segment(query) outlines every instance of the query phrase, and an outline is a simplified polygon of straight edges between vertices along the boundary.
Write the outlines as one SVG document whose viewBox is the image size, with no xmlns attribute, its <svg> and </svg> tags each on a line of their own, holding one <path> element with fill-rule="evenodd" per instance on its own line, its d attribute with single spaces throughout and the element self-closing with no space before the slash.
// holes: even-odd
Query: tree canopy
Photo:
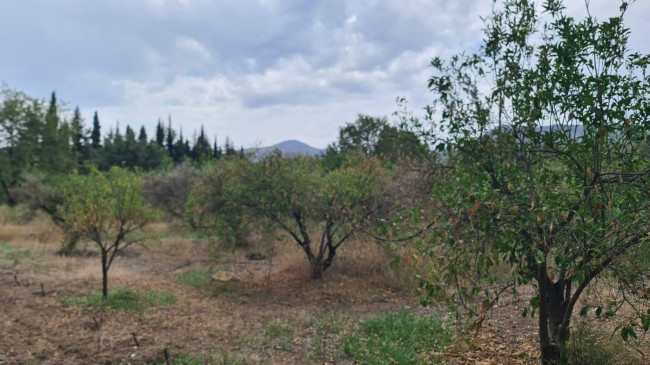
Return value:
<svg viewBox="0 0 650 365">
<path fill-rule="evenodd" d="M 624 338 L 636 336 L 635 330 L 647 331 L 650 323 L 645 282 L 647 271 L 650 208 L 647 204 L 650 191 L 650 160 L 646 152 L 650 125 L 648 117 L 650 111 L 647 69 L 650 56 L 631 52 L 626 45 L 630 32 L 623 23 L 627 2 L 611 18 L 601 21 L 588 14 L 580 20 L 567 15 L 561 1 L 548 0 L 539 5 L 523 0 L 506 0 L 486 20 L 485 41 L 477 53 L 456 55 L 448 60 L 434 59 L 432 65 L 436 72 L 428 82 L 435 97 L 426 121 L 420 124 L 431 143 L 448 156 L 434 191 L 445 217 L 436 224 L 439 245 L 433 251 L 439 259 L 429 282 L 422 287 L 427 294 L 469 314 L 481 316 L 496 302 L 503 291 L 533 281 L 536 292 L 525 314 L 538 315 L 540 347 L 543 363 L 565 362 L 572 314 L 586 288 L 600 277 L 616 279 L 614 299 L 594 305 L 595 314 L 612 313 L 626 304 L 636 310 L 640 320 L 619 327 Z M 506 279 L 495 274 L 498 267 L 511 267 Z"/>
</svg>

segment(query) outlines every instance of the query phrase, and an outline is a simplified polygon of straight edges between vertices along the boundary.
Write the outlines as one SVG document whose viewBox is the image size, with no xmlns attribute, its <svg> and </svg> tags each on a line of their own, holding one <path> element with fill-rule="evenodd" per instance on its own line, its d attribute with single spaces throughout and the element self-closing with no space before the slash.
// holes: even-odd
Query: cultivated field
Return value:
<svg viewBox="0 0 650 365">
<path fill-rule="evenodd" d="M 263 236 L 255 237 L 256 244 L 235 250 L 221 248 L 212 238 L 192 235 L 176 225 L 158 224 L 149 227 L 154 234 L 143 245 L 131 246 L 119 255 L 109 273 L 109 287 L 113 294 L 107 305 L 97 298 L 102 285 L 99 258 L 93 244 L 81 245 L 82 251 L 73 258 L 57 255 L 62 233 L 44 216 L 38 216 L 29 223 L 4 222 L 0 224 L 0 364 L 166 364 L 248 364 L 253 363 L 276 364 L 428 363 L 477 364 L 524 364 L 537 362 L 538 350 L 534 336 L 535 319 L 522 318 L 516 302 L 493 312 L 477 336 L 460 335 L 453 320 L 446 318 L 444 307 L 422 308 L 413 290 L 417 282 L 413 277 L 420 267 L 404 264 L 395 271 L 388 266 L 389 257 L 377 243 L 359 238 L 345 248 L 322 280 L 310 280 L 306 261 L 294 244 Z M 415 335 L 426 338 L 424 348 L 417 340 L 387 339 L 381 344 L 383 335 L 400 332 L 399 324 L 414 325 Z M 214 280 L 221 270 L 235 274 L 231 281 Z M 415 357 L 408 360 L 407 347 L 411 347 Z M 374 332 L 371 323 L 379 324 L 379 330 Z"/>
</svg>

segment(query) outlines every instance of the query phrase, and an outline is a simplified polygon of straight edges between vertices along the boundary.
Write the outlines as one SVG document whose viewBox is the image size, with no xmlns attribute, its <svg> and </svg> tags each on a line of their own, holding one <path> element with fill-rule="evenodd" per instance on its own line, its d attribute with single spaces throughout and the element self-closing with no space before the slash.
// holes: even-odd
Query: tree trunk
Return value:
<svg viewBox="0 0 650 365">
<path fill-rule="evenodd" d="M 552 283 L 548 278 L 546 271 L 546 264 L 540 265 L 538 278 L 539 290 L 539 334 L 541 358 L 542 364 L 546 365 L 551 364 L 567 364 L 567 357 L 566 344 L 569 339 L 569 320 L 563 327 L 563 321 L 567 310 L 571 310 L 568 303 L 570 298 L 565 298 L 564 286 L 559 283 Z"/>
<path fill-rule="evenodd" d="M 308 248 L 305 248 L 310 265 L 311 272 L 309 276 L 313 279 L 321 279 L 323 274 L 332 264 L 333 260 L 335 256 L 336 250 L 332 248 L 328 249 L 327 257 L 323 260 L 322 254 L 317 257 L 312 254 Z"/>
<path fill-rule="evenodd" d="M 107 298 L 108 292 L 108 277 L 107 279 L 108 271 L 107 252 L 104 250 L 102 250 L 102 285 L 102 295 L 104 300 L 108 299 Z"/>
</svg>

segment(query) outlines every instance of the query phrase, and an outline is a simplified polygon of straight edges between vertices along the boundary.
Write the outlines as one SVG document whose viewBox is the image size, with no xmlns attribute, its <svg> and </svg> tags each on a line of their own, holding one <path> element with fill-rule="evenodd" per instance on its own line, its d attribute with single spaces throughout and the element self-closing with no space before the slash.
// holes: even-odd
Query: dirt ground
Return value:
<svg viewBox="0 0 650 365">
<path fill-rule="evenodd" d="M 0 242 L 5 242 L 4 249 L 30 253 L 12 256 L 0 264 L 0 364 L 157 364 L 174 363 L 353 364 L 352 360 L 345 355 L 339 340 L 361 319 L 379 313 L 406 308 L 424 314 L 446 315 L 442 308 L 422 308 L 409 287 L 414 283 L 410 273 L 388 270 L 386 255 L 372 243 L 341 254 L 322 280 L 309 280 L 305 259 L 293 245 L 278 243 L 262 255 L 272 258 L 249 260 L 250 248 L 216 254 L 212 240 L 179 233 L 176 228 L 161 225 L 152 227 L 160 236 L 143 246 L 131 246 L 117 258 L 109 273 L 109 288 L 151 289 L 175 294 L 176 304 L 136 311 L 92 310 L 65 304 L 66 298 L 83 296 L 101 288 L 100 263 L 93 246 L 88 244 L 84 255 L 69 257 L 58 256 L 60 233 L 45 221 L 25 226 L 0 224 Z M 520 309 L 514 304 L 491 313 L 477 337 L 458 338 L 445 354 L 446 362 L 453 364 L 533 364 L 538 362 L 534 320 L 521 318 Z M 212 280 L 199 288 L 180 283 L 178 277 L 185 272 L 232 271 L 234 279 L 227 282 Z"/>
</svg>

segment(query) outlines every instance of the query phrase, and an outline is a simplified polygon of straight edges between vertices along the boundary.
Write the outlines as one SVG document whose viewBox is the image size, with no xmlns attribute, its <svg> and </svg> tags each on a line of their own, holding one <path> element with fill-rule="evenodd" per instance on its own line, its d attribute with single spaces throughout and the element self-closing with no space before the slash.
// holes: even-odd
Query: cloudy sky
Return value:
<svg viewBox="0 0 650 365">
<path fill-rule="evenodd" d="M 479 17 L 490 13 L 492 0 L 204 0 L 0 0 L 0 80 L 34 97 L 47 98 L 52 90 L 71 108 L 79 105 L 89 125 L 94 111 L 98 110 L 104 132 L 119 121 L 122 130 L 127 123 L 137 128 L 144 124 L 151 135 L 158 119 L 171 115 L 174 129 L 181 128 L 188 137 L 203 124 L 209 136 L 218 135 L 221 143 L 227 134 L 239 146 L 268 145 L 295 138 L 320 148 L 335 140 L 340 126 L 355 119 L 357 113 L 389 116 L 396 108 L 395 97 L 405 96 L 414 110 L 420 109 L 431 99 L 425 85 L 431 71 L 427 66 L 433 56 L 449 56 L 458 51 L 475 49 L 481 40 L 483 24 Z M 632 29 L 632 48 L 648 53 L 650 2 L 642 0 L 630 7 L 625 23 Z M 591 0 L 591 12 L 601 17 L 618 14 L 619 0 Z M 584 0 L 568 0 L 569 11 L 578 16 L 584 13 Z"/>
</svg>

